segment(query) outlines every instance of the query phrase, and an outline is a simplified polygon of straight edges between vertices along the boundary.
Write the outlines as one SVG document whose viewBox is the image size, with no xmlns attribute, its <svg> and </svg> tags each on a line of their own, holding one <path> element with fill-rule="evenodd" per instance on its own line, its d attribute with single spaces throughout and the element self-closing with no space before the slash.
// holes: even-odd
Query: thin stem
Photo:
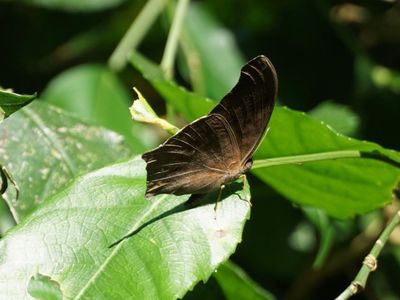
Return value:
<svg viewBox="0 0 400 300">
<path fill-rule="evenodd" d="M 377 264 L 377 258 L 381 252 L 383 248 L 390 236 L 393 231 L 400 222 L 400 210 L 396 212 L 396 213 L 392 219 L 381 234 L 377 241 L 375 243 L 369 254 L 365 258 L 363 264 L 353 282 L 347 287 L 345 291 L 336 298 L 336 300 L 342 300 L 349 299 L 351 296 L 356 294 L 365 288 L 367 280 L 371 272 L 375 271 Z"/>
<path fill-rule="evenodd" d="M 135 19 L 126 33 L 112 54 L 108 62 L 110 68 L 115 71 L 119 71 L 125 67 L 127 60 L 127 55 L 131 50 L 136 48 L 157 18 L 167 3 L 168 0 L 149 0 L 139 14 Z"/>
<path fill-rule="evenodd" d="M 178 2 L 173 20 L 169 34 L 161 63 L 161 68 L 164 72 L 166 78 L 170 79 L 173 75 L 173 68 L 175 57 L 176 52 L 178 45 L 180 32 L 181 32 L 182 25 L 187 9 L 190 0 L 178 0 Z"/>
<path fill-rule="evenodd" d="M 348 299 L 353 295 L 357 293 L 357 287 L 354 285 L 352 284 L 348 286 L 335 300 L 343 300 Z"/>
<path fill-rule="evenodd" d="M 253 163 L 252 169 L 274 166 L 278 165 L 295 164 L 301 164 L 307 162 L 326 160 L 342 158 L 353 158 L 362 157 L 362 152 L 355 150 L 344 150 L 340 151 L 336 151 L 326 152 L 312 154 L 289 156 L 276 158 L 257 160 Z"/>
</svg>

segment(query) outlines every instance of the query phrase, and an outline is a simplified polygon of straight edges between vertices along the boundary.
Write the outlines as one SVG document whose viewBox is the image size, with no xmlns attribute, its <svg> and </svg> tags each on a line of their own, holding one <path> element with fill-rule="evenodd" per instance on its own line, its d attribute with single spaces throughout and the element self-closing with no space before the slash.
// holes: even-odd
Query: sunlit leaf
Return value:
<svg viewBox="0 0 400 300">
<path fill-rule="evenodd" d="M 189 196 L 160 195 L 149 200 L 144 199 L 146 182 L 145 163 L 139 156 L 131 160 L 107 167 L 77 178 L 68 184 L 62 191 L 48 199 L 34 212 L 10 231 L 0 242 L 0 279 L 0 299 L 22 299 L 27 296 L 27 286 L 31 277 L 39 272 L 58 282 L 65 298 L 84 299 L 175 299 L 181 297 L 199 281 L 207 279 L 221 263 L 227 259 L 240 241 L 244 224 L 249 215 L 250 207 L 246 200 L 249 196 L 249 187 L 237 182 L 225 187 L 219 208 L 214 212 L 214 203 L 218 192 L 209 194 L 199 207 L 190 208 L 183 204 Z M 115 241 L 132 232 L 135 233 L 112 248 L 108 247 Z"/>
<path fill-rule="evenodd" d="M 400 154 L 392 150 L 387 150 L 374 143 L 352 139 L 336 133 L 320 122 L 302 113 L 284 108 L 276 108 L 270 123 L 270 131 L 260 146 L 254 159 L 280 157 L 303 154 L 322 153 L 332 151 L 352 150 L 363 151 L 379 158 L 392 160 L 392 164 L 383 161 L 367 158 L 349 158 L 306 163 L 302 165 L 287 165 L 253 170 L 254 174 L 293 201 L 302 205 L 307 205 L 321 208 L 333 216 L 343 218 L 365 213 L 389 203 L 392 198 L 392 190 L 400 179 L 400 168 L 395 166 L 400 162 Z"/>
<path fill-rule="evenodd" d="M 16 113 L 11 117 L 0 124 L 0 159 L 17 183 L 20 189 L 20 197 L 16 201 L 13 189 L 9 188 L 5 196 L 9 204 L 15 211 L 15 216 L 17 220 L 25 217 L 37 207 L 48 196 L 55 192 L 76 175 L 99 168 L 105 165 L 130 156 L 132 151 L 125 145 L 121 136 L 104 128 L 88 125 L 72 115 L 52 106 L 37 101 Z"/>
</svg>

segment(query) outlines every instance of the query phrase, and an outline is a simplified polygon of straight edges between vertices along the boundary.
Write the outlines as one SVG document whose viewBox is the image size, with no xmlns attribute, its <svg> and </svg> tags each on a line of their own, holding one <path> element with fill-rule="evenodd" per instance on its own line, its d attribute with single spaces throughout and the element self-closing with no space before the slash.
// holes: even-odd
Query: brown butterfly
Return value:
<svg viewBox="0 0 400 300">
<path fill-rule="evenodd" d="M 183 128 L 157 148 L 142 155 L 147 164 L 147 181 L 146 198 L 158 194 L 173 194 L 177 195 L 190 194 L 204 194 L 219 189 L 224 185 L 238 178 L 252 167 L 252 155 L 261 141 L 272 113 L 277 93 L 277 77 L 275 69 L 267 57 L 260 55 L 250 61 L 242 67 L 238 83 L 220 102 L 209 114 L 196 120 Z"/>
</svg>

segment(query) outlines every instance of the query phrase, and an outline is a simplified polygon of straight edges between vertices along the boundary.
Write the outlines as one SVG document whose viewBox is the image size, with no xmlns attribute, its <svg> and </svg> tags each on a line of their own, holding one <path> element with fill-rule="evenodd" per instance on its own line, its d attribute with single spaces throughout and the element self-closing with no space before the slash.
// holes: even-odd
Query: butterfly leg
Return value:
<svg viewBox="0 0 400 300">
<path fill-rule="evenodd" d="M 214 207 L 214 211 L 216 212 L 218 207 L 218 205 L 222 197 L 222 192 L 225 187 L 225 185 L 221 185 L 218 195 L 218 196 L 215 203 Z"/>
</svg>

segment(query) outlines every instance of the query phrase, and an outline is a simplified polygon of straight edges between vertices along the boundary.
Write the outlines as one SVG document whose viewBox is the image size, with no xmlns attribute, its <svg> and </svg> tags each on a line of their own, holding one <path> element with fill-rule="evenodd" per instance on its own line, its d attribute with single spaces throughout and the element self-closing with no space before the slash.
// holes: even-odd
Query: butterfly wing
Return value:
<svg viewBox="0 0 400 300">
<path fill-rule="evenodd" d="M 156 194 L 167 193 L 179 195 L 186 194 L 201 194 L 220 188 L 221 185 L 234 179 L 245 170 L 248 162 L 260 141 L 267 126 L 272 112 L 277 91 L 277 78 L 275 70 L 271 62 L 264 56 L 258 56 L 243 67 L 237 84 L 208 115 L 193 122 L 185 127 L 156 149 L 143 154 L 143 158 L 147 164 L 147 183 L 146 198 Z"/>
<path fill-rule="evenodd" d="M 240 149 L 242 166 L 251 158 L 262 138 L 272 113 L 277 93 L 277 88 L 278 84 L 276 72 L 271 62 L 265 56 L 261 55 L 250 61 L 242 68 L 239 80 L 235 87 L 231 90 L 211 112 L 222 115 L 228 122 L 233 130 Z"/>
<path fill-rule="evenodd" d="M 179 195 L 186 194 L 196 194 L 205 193 L 219 188 L 231 175 L 236 163 L 239 168 L 240 155 L 239 148 L 234 133 L 226 120 L 223 116 L 216 114 L 210 114 L 193 122 L 182 129 L 176 134 L 167 140 L 164 144 L 153 150 L 143 154 L 142 158 L 146 161 L 147 179 L 147 183 L 146 198 L 156 194 L 166 193 Z"/>
</svg>

